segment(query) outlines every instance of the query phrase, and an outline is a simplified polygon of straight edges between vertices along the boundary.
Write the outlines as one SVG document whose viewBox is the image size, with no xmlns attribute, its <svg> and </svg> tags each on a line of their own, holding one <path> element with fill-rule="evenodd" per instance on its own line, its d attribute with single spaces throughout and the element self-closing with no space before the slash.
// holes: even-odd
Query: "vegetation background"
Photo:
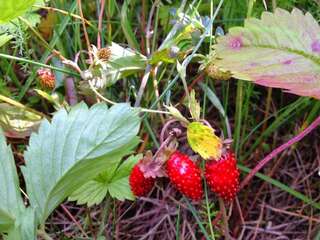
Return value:
<svg viewBox="0 0 320 240">
<path fill-rule="evenodd" d="M 112 42 L 131 47 L 145 56 L 152 55 L 168 36 L 177 17 L 175 13 L 185 3 L 182 12 L 197 11 L 201 17 L 212 16 L 220 2 L 216 0 L 206 1 L 154 1 L 140 0 L 124 1 L 108 0 L 102 1 L 53 0 L 36 12 L 41 16 L 40 22 L 30 29 L 16 28 L 11 32 L 14 40 L 0 48 L 0 94 L 21 103 L 25 106 L 49 116 L 55 111 L 54 101 L 65 96 L 70 97 L 64 83 L 66 78 L 76 83 L 79 100 L 83 100 L 92 105 L 96 100 L 94 96 L 86 93 L 85 88 L 81 88 L 80 78 L 63 65 L 57 58 L 53 58 L 50 63 L 55 68 L 56 88 L 52 96 L 54 100 L 50 102 L 47 97 L 38 94 L 33 90 L 42 88 L 37 78 L 36 71 L 40 64 L 47 64 L 46 60 L 54 48 L 67 59 L 79 58 L 78 64 L 81 69 L 88 69 L 86 50 L 93 44 L 99 47 L 109 47 Z M 272 160 L 239 194 L 235 202 L 228 208 L 229 226 L 231 234 L 237 239 L 320 239 L 319 169 L 320 161 L 320 132 L 317 130 Z M 178 193 L 165 181 L 160 182 L 149 196 L 134 201 L 121 201 L 110 199 L 92 207 L 78 206 L 73 202 L 64 202 L 48 219 L 45 227 L 53 239 L 96 239 L 101 235 L 101 239 L 223 239 L 223 226 L 218 202 L 206 191 L 206 199 L 199 203 L 192 203 Z M 242 178 L 269 152 L 306 128 L 320 114 L 320 102 L 314 99 L 288 94 L 278 89 L 264 88 L 251 83 L 237 80 L 223 81 L 207 77 L 199 68 L 202 63 L 194 58 L 187 67 L 186 80 L 190 89 L 195 89 L 196 94 L 202 105 L 202 116 L 218 129 L 225 129 L 225 123 L 214 106 L 215 96 L 219 98 L 227 114 L 233 131 L 234 149 L 237 155 Z M 158 72 L 151 72 L 151 80 L 147 83 L 142 96 L 139 91 L 144 71 L 128 75 L 104 88 L 99 92 L 113 102 L 135 102 L 138 98 L 143 108 L 164 110 L 163 105 L 181 103 L 178 108 L 187 116 L 187 110 L 183 105 L 185 91 L 182 84 L 174 77 L 178 75 L 176 62 L 167 62 L 159 67 Z M 224 0 L 213 23 L 212 34 L 218 35 L 228 31 L 229 27 L 242 25 L 247 16 L 259 17 L 264 10 L 273 11 L 277 6 L 291 11 L 294 7 L 306 12 L 310 12 L 316 20 L 320 21 L 320 2 L 316 0 L 250 0 Z M 149 150 L 155 151 L 159 145 L 159 135 L 167 115 L 147 113 L 143 119 L 143 125 L 139 134 L 143 142 L 136 151 L 140 153 Z M 24 163 L 23 154 L 28 138 L 10 138 L 17 166 Z M 205 56 L 212 52 L 210 41 L 204 41 L 197 52 Z M 84 16 L 90 23 L 84 29 L 80 16 Z"/>
</svg>

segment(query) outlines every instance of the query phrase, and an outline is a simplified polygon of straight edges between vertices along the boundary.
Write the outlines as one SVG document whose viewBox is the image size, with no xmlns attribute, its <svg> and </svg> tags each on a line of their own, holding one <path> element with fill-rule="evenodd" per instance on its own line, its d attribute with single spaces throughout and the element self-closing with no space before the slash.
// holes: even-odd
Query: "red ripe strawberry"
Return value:
<svg viewBox="0 0 320 240">
<path fill-rule="evenodd" d="M 218 196 L 227 201 L 232 201 L 235 197 L 239 189 L 239 171 L 236 165 L 235 155 L 231 152 L 227 152 L 217 161 L 213 160 L 207 163 L 205 169 L 205 176 L 208 184 L 212 191 L 218 195 Z"/>
<path fill-rule="evenodd" d="M 136 164 L 133 168 L 130 174 L 129 178 L 129 182 L 131 190 L 135 196 L 139 197 L 144 196 L 150 192 L 154 184 L 155 180 L 153 177 L 146 178 L 143 173 L 140 169 L 139 164 Z"/>
<path fill-rule="evenodd" d="M 170 180 L 181 193 L 194 200 L 200 200 L 203 194 L 202 184 L 201 179 L 201 174 L 200 170 L 197 166 L 188 156 L 177 151 L 175 151 L 170 157 L 166 164 L 166 168 L 167 174 Z"/>
</svg>

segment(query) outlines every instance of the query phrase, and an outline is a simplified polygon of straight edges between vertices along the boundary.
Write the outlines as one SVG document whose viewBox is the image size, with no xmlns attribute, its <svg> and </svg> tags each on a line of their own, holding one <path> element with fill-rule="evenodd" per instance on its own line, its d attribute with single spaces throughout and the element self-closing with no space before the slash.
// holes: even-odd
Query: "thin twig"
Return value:
<svg viewBox="0 0 320 240">
<path fill-rule="evenodd" d="M 254 236 L 253 234 L 252 240 L 255 240 L 257 236 L 258 232 L 257 231 L 258 228 L 260 228 L 260 225 L 263 218 L 265 206 L 265 201 L 264 199 L 261 207 L 259 217 L 256 224 L 256 227 L 254 231 Z"/>
<path fill-rule="evenodd" d="M 38 5 L 36 4 L 32 6 L 34 7 L 44 9 L 50 11 L 58 12 L 65 15 L 70 16 L 77 19 L 81 20 L 81 17 L 79 15 L 71 13 L 67 11 L 64 11 L 64 10 L 52 7 Z M 86 19 L 84 19 L 85 23 L 89 25 L 90 26 L 92 26 L 92 24 Z"/>
<path fill-rule="evenodd" d="M 57 71 L 65 73 L 73 76 L 80 77 L 80 75 L 79 74 L 72 71 L 70 71 L 66 69 L 53 66 L 45 64 L 40 62 L 34 61 L 27 59 L 14 56 L 6 54 L 0 53 L 0 58 L 4 58 L 13 60 L 22 62 L 31 64 L 42 67 L 51 69 Z"/>
<path fill-rule="evenodd" d="M 244 219 L 242 211 L 238 197 L 237 196 L 235 200 L 237 208 L 239 212 L 239 215 L 242 226 L 245 224 L 244 221 Z"/>
<path fill-rule="evenodd" d="M 115 105 L 116 103 L 117 102 L 113 102 L 113 101 L 106 98 L 100 94 L 94 86 L 91 80 L 88 81 L 88 82 L 91 90 L 102 100 L 108 103 L 108 104 Z M 167 114 L 171 115 L 171 113 L 169 112 L 156 110 L 144 108 L 140 108 L 138 106 L 138 109 L 140 109 L 141 112 L 155 113 L 162 114 Z"/>
<path fill-rule="evenodd" d="M 301 213 L 297 213 L 288 211 L 282 209 L 278 209 L 268 205 L 265 206 L 265 207 L 275 212 L 290 215 L 288 216 L 292 216 L 304 219 L 306 220 L 315 222 L 319 224 L 320 223 L 320 219 L 319 218 L 315 218 L 311 216 L 302 215 Z"/>
<path fill-rule="evenodd" d="M 84 236 L 87 238 L 88 238 L 88 236 L 84 230 L 81 225 L 74 217 L 70 212 L 64 205 L 65 204 L 61 204 L 61 206 L 64 211 L 68 216 L 76 225 Z"/>
<path fill-rule="evenodd" d="M 160 142 L 161 146 L 164 141 L 164 137 L 167 130 L 169 126 L 175 122 L 180 121 L 176 119 L 172 119 L 170 120 L 169 121 L 165 123 L 161 131 L 160 136 Z"/>
<path fill-rule="evenodd" d="M 81 0 L 77 0 L 77 2 L 81 18 L 82 26 L 83 26 L 83 30 L 87 46 L 87 50 L 88 48 L 90 62 L 94 62 L 93 61 L 91 53 L 91 47 L 88 34 L 86 28 L 86 24 L 84 20 L 84 17 L 82 9 L 82 5 Z"/>
<path fill-rule="evenodd" d="M 229 232 L 228 219 L 226 212 L 226 210 L 225 205 L 223 199 L 219 198 L 219 202 L 221 213 L 222 211 L 223 223 L 223 228 L 225 240 L 231 240 L 231 237 Z"/>
<path fill-rule="evenodd" d="M 77 62 L 75 62 L 64 57 L 59 51 L 55 50 L 52 51 L 53 55 L 54 55 L 60 58 L 61 62 L 65 65 L 68 66 L 76 71 L 81 74 L 82 72 L 82 71 L 78 65 Z"/>
</svg>

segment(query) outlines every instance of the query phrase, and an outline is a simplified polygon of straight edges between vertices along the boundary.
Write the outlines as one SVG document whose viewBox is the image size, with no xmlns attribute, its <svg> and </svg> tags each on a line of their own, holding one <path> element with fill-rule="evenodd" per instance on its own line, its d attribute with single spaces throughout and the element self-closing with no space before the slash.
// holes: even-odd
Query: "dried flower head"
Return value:
<svg viewBox="0 0 320 240">
<path fill-rule="evenodd" d="M 107 47 L 106 48 L 102 48 L 98 50 L 97 54 L 98 58 L 102 61 L 108 61 L 110 59 L 111 53 L 111 49 Z"/>
<path fill-rule="evenodd" d="M 45 68 L 39 68 L 37 72 L 38 77 L 41 87 L 47 89 L 54 89 L 55 85 L 55 76 L 53 72 L 49 69 Z"/>
</svg>

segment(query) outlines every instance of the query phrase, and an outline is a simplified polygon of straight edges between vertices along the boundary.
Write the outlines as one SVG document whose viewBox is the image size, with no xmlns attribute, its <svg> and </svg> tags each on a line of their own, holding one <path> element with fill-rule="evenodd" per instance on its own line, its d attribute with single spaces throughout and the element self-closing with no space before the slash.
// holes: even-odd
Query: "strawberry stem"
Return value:
<svg viewBox="0 0 320 240">
<path fill-rule="evenodd" d="M 166 122 L 161 131 L 160 136 L 160 142 L 161 146 L 162 144 L 165 140 L 164 141 L 165 137 L 165 134 L 169 126 L 174 123 L 180 121 L 176 119 L 172 119 L 170 120 L 167 122 Z"/>
</svg>

